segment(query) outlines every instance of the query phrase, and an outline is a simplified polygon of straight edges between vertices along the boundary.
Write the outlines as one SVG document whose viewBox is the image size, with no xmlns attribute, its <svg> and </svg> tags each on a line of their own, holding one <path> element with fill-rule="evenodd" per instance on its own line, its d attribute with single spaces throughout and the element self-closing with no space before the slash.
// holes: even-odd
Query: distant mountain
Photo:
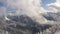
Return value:
<svg viewBox="0 0 60 34">
<path fill-rule="evenodd" d="M 60 12 L 55 13 L 49 12 L 45 13 L 47 14 L 41 14 L 48 20 L 60 22 Z"/>
</svg>

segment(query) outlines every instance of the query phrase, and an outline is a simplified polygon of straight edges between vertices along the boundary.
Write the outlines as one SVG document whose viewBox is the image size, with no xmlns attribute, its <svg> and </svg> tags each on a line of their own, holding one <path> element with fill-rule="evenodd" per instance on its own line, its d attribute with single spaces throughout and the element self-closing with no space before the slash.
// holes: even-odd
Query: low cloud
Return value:
<svg viewBox="0 0 60 34">
<path fill-rule="evenodd" d="M 60 0 L 56 0 L 56 2 L 48 4 L 46 5 L 49 6 L 52 10 L 56 10 L 56 12 L 60 11 Z"/>
<path fill-rule="evenodd" d="M 6 15 L 6 8 L 2 7 L 0 9 L 0 16 L 5 15 Z"/>
</svg>

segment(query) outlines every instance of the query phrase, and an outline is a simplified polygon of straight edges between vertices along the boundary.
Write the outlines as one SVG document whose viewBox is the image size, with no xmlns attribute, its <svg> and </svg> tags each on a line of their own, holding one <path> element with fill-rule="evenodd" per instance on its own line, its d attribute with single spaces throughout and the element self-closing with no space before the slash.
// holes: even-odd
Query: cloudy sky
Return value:
<svg viewBox="0 0 60 34">
<path fill-rule="evenodd" d="M 27 14 L 33 14 L 34 13 L 35 14 L 45 12 L 55 12 L 60 11 L 60 0 L 0 0 L 0 14 L 4 14 L 12 12 L 12 13 L 21 14 L 19 13 L 24 14 L 26 13 Z"/>
</svg>

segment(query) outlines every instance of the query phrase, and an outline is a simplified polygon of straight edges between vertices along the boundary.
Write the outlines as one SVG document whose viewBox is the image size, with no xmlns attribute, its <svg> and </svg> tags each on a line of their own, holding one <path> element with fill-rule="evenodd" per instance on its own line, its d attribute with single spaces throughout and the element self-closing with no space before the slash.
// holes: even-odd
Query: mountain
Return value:
<svg viewBox="0 0 60 34">
<path fill-rule="evenodd" d="M 21 15 L 19 16 L 20 15 L 10 16 L 8 15 L 8 16 L 0 16 L 0 31 L 1 31 L 1 34 L 5 33 L 4 34 L 37 34 L 42 32 L 42 33 L 48 29 L 52 28 L 51 30 L 54 28 L 55 29 L 55 27 L 59 28 L 57 26 L 55 26 L 56 25 L 58 24 L 59 25 L 60 22 L 58 21 L 59 18 L 56 17 L 60 17 L 60 14 L 57 13 L 50 13 L 50 12 L 49 13 L 44 13 L 40 15 L 41 17 L 37 18 L 39 16 L 31 17 L 26 15 Z M 48 21 L 45 23 L 45 21 L 44 20 L 46 19 Z M 36 20 L 38 20 L 36 21 Z M 38 22 L 38 21 L 40 21 Z M 40 20 L 41 20 L 41 21 Z M 43 21 L 43 22 L 42 22 Z M 53 27 L 54 26 L 54 27 Z M 53 28 L 52 27 L 53 27 Z M 54 30 L 53 30 L 54 31 Z M 57 31 L 57 30 L 56 30 Z M 46 33 L 46 32 L 45 32 Z M 55 32 L 54 33 L 55 33 Z"/>
<path fill-rule="evenodd" d="M 10 19 L 11 20 L 7 20 L 3 17 L 0 17 L 0 28 L 1 30 L 0 31 L 4 33 L 13 34 L 35 34 L 41 31 L 42 33 L 42 31 L 47 29 L 53 25 L 45 24 L 39 24 L 28 16 L 24 15 L 21 15 L 21 17 L 20 15 L 18 19 L 18 16 L 8 16 L 6 17 Z"/>
<path fill-rule="evenodd" d="M 60 22 L 60 12 L 55 13 L 49 12 L 45 13 L 47 14 L 41 14 L 48 20 Z"/>
</svg>

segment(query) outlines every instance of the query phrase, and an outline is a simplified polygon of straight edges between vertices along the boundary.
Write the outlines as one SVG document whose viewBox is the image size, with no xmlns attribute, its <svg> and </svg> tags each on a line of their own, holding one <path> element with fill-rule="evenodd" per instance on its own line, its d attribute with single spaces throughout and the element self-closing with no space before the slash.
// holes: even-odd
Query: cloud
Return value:
<svg viewBox="0 0 60 34">
<path fill-rule="evenodd" d="M 5 15 L 6 15 L 6 8 L 2 7 L 0 9 L 0 16 Z"/>
<path fill-rule="evenodd" d="M 15 11 L 17 15 L 23 14 L 27 14 L 28 16 L 28 14 L 32 15 L 33 13 L 37 15 L 37 14 L 42 13 L 45 11 L 47 11 L 42 7 L 41 6 L 41 2 L 43 1 L 39 0 L 0 0 L 1 4 L 2 2 L 4 6 L 7 10 L 5 11 L 9 12 L 14 12 L 15 14 Z M 10 14 L 11 14 L 12 13 L 10 13 Z"/>
<path fill-rule="evenodd" d="M 16 14 L 28 14 L 32 15 L 34 12 L 34 15 L 38 13 L 41 13 L 45 11 L 46 10 L 42 7 L 41 6 L 41 2 L 43 1 L 39 0 L 7 0 L 7 4 L 8 2 L 7 7 L 9 7 L 15 9 L 17 10 L 15 10 Z"/>
<path fill-rule="evenodd" d="M 56 2 L 48 4 L 46 5 L 49 6 L 51 8 L 53 9 L 51 10 L 56 10 L 56 12 L 60 11 L 60 0 L 56 0 Z"/>
</svg>

